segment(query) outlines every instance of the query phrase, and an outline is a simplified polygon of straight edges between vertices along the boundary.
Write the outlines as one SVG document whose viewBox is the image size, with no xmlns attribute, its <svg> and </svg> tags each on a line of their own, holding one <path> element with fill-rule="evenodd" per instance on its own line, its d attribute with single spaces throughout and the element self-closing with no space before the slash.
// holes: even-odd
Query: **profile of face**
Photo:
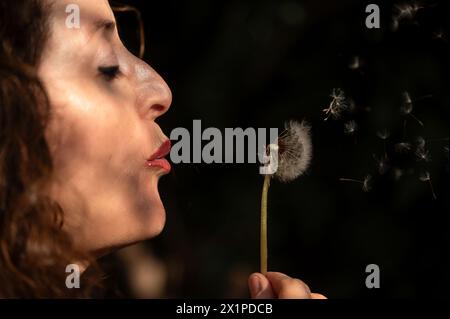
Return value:
<svg viewBox="0 0 450 319">
<path fill-rule="evenodd" d="M 65 228 L 73 238 L 77 246 L 88 252 L 99 254 L 158 235 L 163 229 L 165 222 L 165 211 L 158 192 L 158 179 L 170 170 L 166 161 L 155 159 L 164 156 L 167 151 L 167 138 L 156 123 L 156 119 L 167 111 L 171 103 L 171 92 L 164 80 L 148 65 L 130 53 L 123 45 L 118 34 L 113 13 L 107 0 L 59 0 L 50 2 L 50 34 L 38 69 L 38 73 L 48 93 L 52 114 L 46 134 L 54 164 L 54 174 L 49 192 L 64 209 Z M 66 9 L 72 3 L 80 8 L 80 28 L 70 28 L 65 25 L 68 15 Z"/>
</svg>

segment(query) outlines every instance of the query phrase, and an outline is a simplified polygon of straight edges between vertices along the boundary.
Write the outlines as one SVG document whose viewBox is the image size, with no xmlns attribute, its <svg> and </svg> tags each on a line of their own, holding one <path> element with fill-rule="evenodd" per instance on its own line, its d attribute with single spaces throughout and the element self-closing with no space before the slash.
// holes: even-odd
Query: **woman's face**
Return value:
<svg viewBox="0 0 450 319">
<path fill-rule="evenodd" d="M 148 65 L 134 56 L 123 46 L 114 23 L 115 19 L 107 0 L 52 0 L 50 20 L 51 33 L 38 70 L 40 76 L 48 92 L 52 109 L 52 119 L 47 131 L 47 136 L 56 171 L 50 191 L 65 211 L 65 226 L 79 247 L 98 254 L 157 235 L 163 229 L 165 221 L 165 211 L 158 192 L 158 179 L 170 170 L 164 161 L 154 161 L 152 166 L 146 162 L 167 139 L 155 120 L 167 111 L 171 103 L 171 92 L 162 78 Z M 80 10 L 80 28 L 68 28 L 65 21 L 72 12 L 66 13 L 68 4 L 77 4 Z"/>
</svg>

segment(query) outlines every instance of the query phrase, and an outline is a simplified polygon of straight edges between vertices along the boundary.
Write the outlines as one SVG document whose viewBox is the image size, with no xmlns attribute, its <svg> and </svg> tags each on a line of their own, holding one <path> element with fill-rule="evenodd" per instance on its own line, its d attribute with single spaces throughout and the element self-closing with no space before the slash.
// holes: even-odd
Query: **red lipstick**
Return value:
<svg viewBox="0 0 450 319">
<path fill-rule="evenodd" d="M 171 145 L 171 144 L 170 140 L 166 140 L 155 152 L 147 161 L 147 166 L 151 167 L 155 167 L 163 169 L 166 173 L 170 172 L 171 168 L 171 166 L 167 159 L 163 158 L 166 156 L 170 153 Z"/>
</svg>

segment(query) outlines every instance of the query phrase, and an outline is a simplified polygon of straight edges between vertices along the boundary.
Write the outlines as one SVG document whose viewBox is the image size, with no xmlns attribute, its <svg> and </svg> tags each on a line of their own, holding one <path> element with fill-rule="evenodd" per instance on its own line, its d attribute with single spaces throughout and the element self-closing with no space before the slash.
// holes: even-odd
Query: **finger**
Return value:
<svg viewBox="0 0 450 319">
<path fill-rule="evenodd" d="M 248 282 L 251 298 L 258 299 L 271 299 L 275 298 L 271 285 L 269 281 L 265 276 L 260 273 L 254 273 L 249 276 L 249 278 Z"/>
<path fill-rule="evenodd" d="M 321 294 L 317 293 L 311 293 L 311 299 L 328 299 L 328 298 Z"/>
<path fill-rule="evenodd" d="M 266 276 L 270 282 L 274 293 L 279 299 L 307 299 L 311 298 L 311 292 L 308 286 L 302 281 L 298 279 L 292 278 L 284 274 L 277 272 L 267 272 Z"/>
</svg>

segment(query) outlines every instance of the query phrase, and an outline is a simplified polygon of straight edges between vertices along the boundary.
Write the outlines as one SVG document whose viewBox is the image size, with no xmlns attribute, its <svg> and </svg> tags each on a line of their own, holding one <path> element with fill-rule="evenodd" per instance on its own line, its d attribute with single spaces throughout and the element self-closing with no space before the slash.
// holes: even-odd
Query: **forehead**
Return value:
<svg viewBox="0 0 450 319">
<path fill-rule="evenodd" d="M 107 0 L 45 0 L 49 6 L 50 35 L 45 52 L 47 57 L 51 57 L 54 65 L 56 65 L 59 58 L 76 58 L 82 56 L 86 52 L 97 47 L 90 45 L 94 39 L 102 35 L 110 39 L 111 32 L 97 32 L 100 30 L 115 30 L 114 25 L 115 18 L 113 13 Z M 74 23 L 77 19 L 79 13 L 79 27 L 74 27 Z"/>
<path fill-rule="evenodd" d="M 41 77 L 45 79 L 62 78 L 68 78 L 76 74 L 76 65 L 85 65 L 97 60 L 97 58 L 105 55 L 107 51 L 104 43 L 112 44 L 118 42 L 118 36 L 116 28 L 105 29 L 98 25 L 98 21 L 115 21 L 113 13 L 107 0 L 44 0 L 49 6 L 49 36 L 44 48 L 41 60 L 39 64 L 39 73 Z M 65 10 L 74 4 L 79 9 L 80 19 L 80 28 L 69 28 L 66 23 L 70 18 L 71 10 Z M 106 30 L 102 33 L 98 30 Z"/>
<path fill-rule="evenodd" d="M 50 6 L 50 20 L 55 28 L 69 29 L 73 29 L 73 22 L 79 19 L 79 28 L 74 28 L 84 32 L 95 32 L 98 28 L 102 26 L 102 22 L 107 21 L 114 21 L 114 15 L 107 0 L 57 0 L 49 2 Z"/>
</svg>

